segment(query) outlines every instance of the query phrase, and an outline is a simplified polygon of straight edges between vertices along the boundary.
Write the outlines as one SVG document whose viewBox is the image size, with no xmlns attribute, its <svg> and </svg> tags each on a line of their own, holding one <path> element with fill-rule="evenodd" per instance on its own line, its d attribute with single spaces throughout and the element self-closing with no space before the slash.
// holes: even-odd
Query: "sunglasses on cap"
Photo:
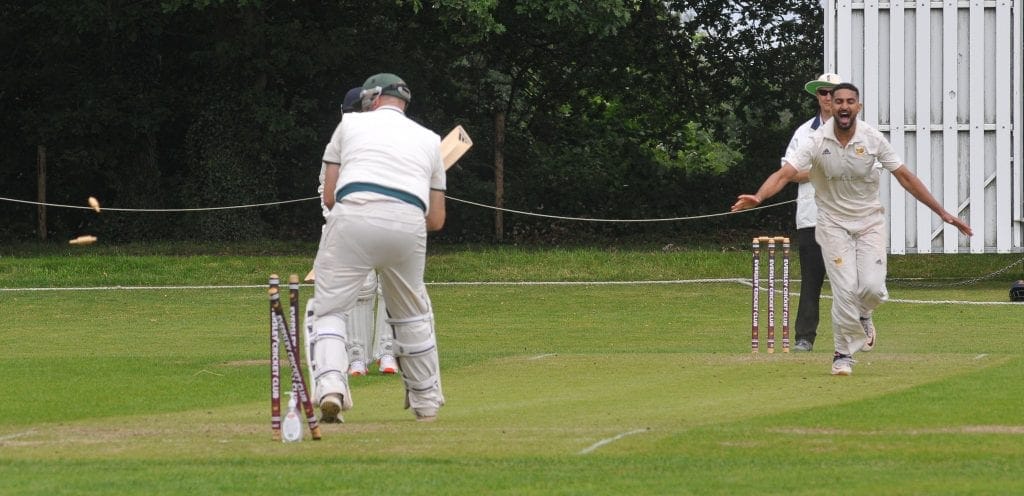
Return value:
<svg viewBox="0 0 1024 496">
<path fill-rule="evenodd" d="M 829 89 L 822 88 L 817 90 L 817 94 L 821 96 L 826 96 L 831 95 L 832 91 L 833 90 Z"/>
<path fill-rule="evenodd" d="M 408 101 L 411 99 L 411 93 L 406 85 L 402 84 L 392 84 L 384 87 L 376 86 L 375 87 L 363 90 L 360 95 L 361 99 L 365 102 L 369 100 L 370 101 L 379 96 L 385 91 L 394 91 L 400 94 L 402 98 Z"/>
</svg>

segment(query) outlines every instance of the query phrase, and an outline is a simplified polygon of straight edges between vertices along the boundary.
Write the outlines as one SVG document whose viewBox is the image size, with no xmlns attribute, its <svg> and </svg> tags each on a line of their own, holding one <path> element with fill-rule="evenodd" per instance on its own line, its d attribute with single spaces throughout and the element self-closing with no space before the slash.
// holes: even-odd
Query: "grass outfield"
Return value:
<svg viewBox="0 0 1024 496">
<path fill-rule="evenodd" d="M 990 281 L 962 283 L 1014 264 L 1021 255 L 890 256 L 890 276 L 927 280 L 890 283 L 891 301 L 876 311 L 879 341 L 874 352 L 858 354 L 853 377 L 830 376 L 831 335 L 825 299 L 817 347 L 811 354 L 749 354 L 749 288 L 738 281 L 674 283 L 586 284 L 601 281 L 666 281 L 749 277 L 749 255 L 740 250 L 681 252 L 575 249 L 542 251 L 511 249 L 444 250 L 428 260 L 447 402 L 437 423 L 419 424 L 403 406 L 399 378 L 374 376 L 352 379 L 355 406 L 344 425 L 323 425 L 323 441 L 285 444 L 269 440 L 266 274 L 305 273 L 311 260 L 304 253 L 169 255 L 102 249 L 0 255 L 0 299 L 6 317 L 0 337 L 0 494 L 765 494 L 1024 494 L 1024 385 L 1023 306 L 1006 304 L 1010 281 L 1024 277 L 1019 263 Z M 442 284 L 479 281 L 583 281 L 572 285 Z M 108 288 L 84 290 L 15 290 L 15 288 Z"/>
</svg>

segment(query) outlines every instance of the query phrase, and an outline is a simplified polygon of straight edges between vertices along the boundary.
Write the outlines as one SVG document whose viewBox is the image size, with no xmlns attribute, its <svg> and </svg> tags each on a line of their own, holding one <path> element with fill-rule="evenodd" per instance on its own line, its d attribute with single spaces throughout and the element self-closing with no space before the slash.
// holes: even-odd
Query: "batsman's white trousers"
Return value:
<svg viewBox="0 0 1024 496">
<path fill-rule="evenodd" d="M 889 298 L 885 283 L 887 273 L 886 226 L 884 217 L 881 212 L 857 219 L 838 221 L 828 213 L 819 210 L 816 229 L 816 239 L 821 248 L 833 295 L 831 314 L 835 347 L 836 352 L 847 355 L 852 355 L 861 349 L 866 341 L 866 335 L 859 319 L 863 316 L 870 316 L 874 309 Z"/>
<path fill-rule="evenodd" d="M 316 300 L 314 327 L 318 336 L 333 335 L 347 336 L 346 312 L 354 307 L 367 274 L 376 267 L 389 314 L 396 320 L 408 319 L 432 314 L 431 304 L 423 280 L 427 239 L 424 213 L 420 208 L 397 200 L 352 200 L 347 198 L 335 204 L 324 228 L 314 266 L 316 274 L 315 287 Z M 319 396 L 336 393 L 348 396 L 347 379 L 348 357 L 344 350 L 321 349 L 319 341 L 317 347 L 318 365 L 321 369 L 317 391 Z M 436 392 L 426 392 L 423 398 L 438 407 L 444 403 L 439 387 Z M 337 347 L 333 339 L 324 343 L 329 348 Z M 327 363 L 320 367 L 321 356 Z"/>
</svg>

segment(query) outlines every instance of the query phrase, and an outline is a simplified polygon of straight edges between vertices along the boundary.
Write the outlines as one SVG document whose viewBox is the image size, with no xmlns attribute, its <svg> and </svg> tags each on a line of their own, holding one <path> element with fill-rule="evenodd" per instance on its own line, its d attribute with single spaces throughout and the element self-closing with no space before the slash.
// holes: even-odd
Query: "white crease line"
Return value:
<svg viewBox="0 0 1024 496">
<path fill-rule="evenodd" d="M 536 360 L 546 358 L 546 357 L 557 356 L 557 354 L 553 353 L 549 353 L 547 354 L 543 354 L 536 356 L 528 358 L 530 360 Z"/>
<path fill-rule="evenodd" d="M 738 283 L 748 287 L 753 286 L 749 280 L 738 278 L 720 278 L 716 279 L 605 281 L 546 281 L 532 282 L 528 281 L 510 282 L 489 281 L 465 282 L 426 282 L 426 286 L 602 286 L 625 285 L 673 285 L 727 283 Z M 66 287 L 42 287 L 0 288 L 0 292 L 75 291 L 103 291 L 116 290 L 120 291 L 149 290 L 245 289 L 267 288 L 263 285 L 208 285 L 126 286 Z M 933 305 L 945 305 L 950 304 L 988 306 L 1024 306 L 1024 302 L 1002 301 L 929 300 L 889 298 L 887 302 L 894 303 Z M 832 295 L 820 295 L 820 299 L 832 299 Z M 310 288 L 314 285 L 304 283 L 299 286 Z M 791 296 L 800 296 L 799 292 L 793 291 Z M 781 293 L 780 289 L 775 293 Z"/>
<path fill-rule="evenodd" d="M 887 301 L 891 303 L 927 304 L 934 305 L 956 304 L 959 305 L 978 305 L 987 306 L 992 305 L 999 306 L 1010 305 L 1008 306 L 1020 305 L 1024 305 L 1024 302 L 1014 302 L 1010 301 L 1002 302 L 975 301 L 955 300 L 927 300 L 905 299 L 890 298 Z"/>
<path fill-rule="evenodd" d="M 478 286 L 488 286 L 493 285 L 506 286 L 570 286 L 593 285 L 662 285 L 685 284 L 722 283 L 743 283 L 745 279 L 733 278 L 712 278 L 708 279 L 664 280 L 606 281 L 512 281 L 508 282 L 496 281 L 461 282 L 427 282 L 426 285 L 439 286 L 459 286 L 463 285 Z"/>
<path fill-rule="evenodd" d="M 636 429 L 634 430 L 622 433 L 611 438 L 604 439 L 580 451 L 578 454 L 582 455 L 590 453 L 603 446 L 621 439 L 627 436 L 646 432 L 650 429 Z"/>
<path fill-rule="evenodd" d="M 743 280 L 733 278 L 723 279 L 660 280 L 614 281 L 559 281 L 537 282 L 524 281 L 516 282 L 485 281 L 469 282 L 425 282 L 429 286 L 589 286 L 616 285 L 663 285 L 717 283 L 735 283 Z M 106 286 L 84 287 L 42 287 L 0 288 L 0 292 L 37 291 L 87 291 L 110 290 L 178 290 L 201 289 L 230 289 L 267 288 L 266 284 L 261 285 L 195 285 L 137 286 Z M 313 287 L 312 284 L 302 283 L 301 287 Z"/>
<path fill-rule="evenodd" d="M 986 356 L 987 358 L 987 354 L 979 354 L 973 359 L 978 360 L 985 358 Z"/>
<path fill-rule="evenodd" d="M 31 430 L 23 432 L 11 434 L 4 436 L 0 436 L 0 442 L 6 441 L 35 434 L 36 430 Z"/>
<path fill-rule="evenodd" d="M 86 287 L 60 287 L 48 288 L 44 287 L 26 288 L 0 288 L 0 292 L 37 291 L 80 291 L 139 290 L 184 290 L 207 289 L 229 289 L 252 288 L 264 288 L 268 286 L 264 285 L 260 286 L 250 285 L 207 285 L 205 286 L 108 286 Z"/>
</svg>

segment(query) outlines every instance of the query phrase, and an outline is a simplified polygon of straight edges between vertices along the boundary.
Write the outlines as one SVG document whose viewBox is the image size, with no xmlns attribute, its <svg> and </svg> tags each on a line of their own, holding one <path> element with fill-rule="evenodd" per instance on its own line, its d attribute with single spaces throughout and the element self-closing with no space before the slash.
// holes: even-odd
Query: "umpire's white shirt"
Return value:
<svg viewBox="0 0 1024 496">
<path fill-rule="evenodd" d="M 798 184 L 797 206 L 796 213 L 796 229 L 815 228 L 817 214 L 817 209 L 814 198 L 814 186 L 808 181 Z M 787 147 L 785 155 L 780 164 L 784 166 L 790 156 L 794 155 L 799 146 L 808 140 L 810 135 L 828 120 L 822 121 L 819 114 L 804 123 L 796 129 Z"/>
<path fill-rule="evenodd" d="M 341 165 L 339 178 L 336 185 L 335 194 L 346 185 L 353 183 L 369 183 L 409 193 L 419 198 L 429 208 L 429 190 L 446 190 L 446 174 L 439 152 L 440 136 L 409 119 L 397 107 L 383 106 L 373 111 L 346 114 L 335 130 L 324 152 L 323 161 Z M 375 193 L 359 192 L 352 195 L 375 195 Z"/>
</svg>

